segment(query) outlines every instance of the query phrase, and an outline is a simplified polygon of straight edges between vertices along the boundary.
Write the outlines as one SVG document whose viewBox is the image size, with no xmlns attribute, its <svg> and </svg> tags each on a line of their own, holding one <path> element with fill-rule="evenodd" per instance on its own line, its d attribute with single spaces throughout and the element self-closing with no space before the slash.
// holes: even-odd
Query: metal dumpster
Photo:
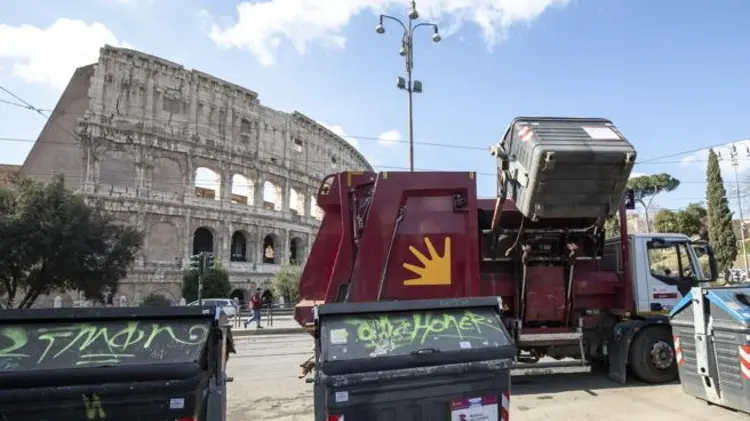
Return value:
<svg viewBox="0 0 750 421">
<path fill-rule="evenodd" d="M 350 420 L 361 421 L 427 421 L 472 420 L 495 421 L 508 419 L 510 392 L 510 369 L 517 352 L 500 318 L 502 305 L 498 298 L 486 297 L 443 300 L 439 299 L 366 303 L 339 303 L 322 305 L 315 308 L 317 368 L 314 383 L 316 421 Z"/>
<path fill-rule="evenodd" d="M 618 208 L 637 155 L 634 147 L 610 121 L 602 118 L 532 117 L 517 117 L 509 125 L 495 151 L 498 158 L 498 196 L 513 200 L 516 207 L 521 213 L 532 220 L 562 218 L 604 218 L 613 214 Z"/>
<path fill-rule="evenodd" d="M 104 308 L 4 310 L 0 318 L 0 420 L 42 421 L 47 420 L 129 420 L 150 421 L 181 420 L 223 420 L 225 342 L 216 309 L 204 307 L 141 307 L 137 308 Z"/>
<path fill-rule="evenodd" d="M 689 395 L 726 407 L 750 413 L 750 287 L 718 287 L 714 288 L 694 287 L 673 309 L 670 316 L 674 339 L 675 358 L 678 364 L 679 375 L 683 391 Z"/>
</svg>

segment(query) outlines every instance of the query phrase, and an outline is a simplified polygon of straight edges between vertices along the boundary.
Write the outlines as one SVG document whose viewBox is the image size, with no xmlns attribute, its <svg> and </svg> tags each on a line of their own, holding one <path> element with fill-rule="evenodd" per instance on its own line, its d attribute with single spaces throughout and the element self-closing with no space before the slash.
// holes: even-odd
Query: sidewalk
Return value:
<svg viewBox="0 0 750 421">
<path fill-rule="evenodd" d="M 255 320 L 249 323 L 247 328 L 244 328 L 244 321 L 248 318 L 246 317 L 241 318 L 239 324 L 233 324 L 232 329 L 232 335 L 236 337 L 258 335 L 285 334 L 304 333 L 304 332 L 300 325 L 295 321 L 291 315 L 276 315 L 273 319 L 273 324 L 269 325 L 269 320 L 265 317 L 261 317 L 262 325 L 261 323 L 262 329 L 257 329 Z"/>
</svg>

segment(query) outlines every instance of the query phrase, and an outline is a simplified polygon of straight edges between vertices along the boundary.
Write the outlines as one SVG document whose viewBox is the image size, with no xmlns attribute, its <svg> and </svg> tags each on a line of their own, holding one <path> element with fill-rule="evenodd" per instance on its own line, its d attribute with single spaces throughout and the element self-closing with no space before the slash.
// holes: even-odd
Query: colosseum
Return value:
<svg viewBox="0 0 750 421">
<path fill-rule="evenodd" d="M 282 264 L 302 265 L 318 228 L 321 216 L 314 197 L 324 176 L 331 172 L 373 170 L 364 157 L 349 143 L 301 112 L 284 113 L 261 105 L 256 92 L 166 60 L 132 50 L 104 46 L 97 63 L 77 68 L 20 171 L 30 178 L 47 179 L 54 173 L 63 173 L 67 184 L 89 198 L 101 200 L 120 222 L 137 226 L 146 232 L 143 251 L 116 293 L 110 295 L 116 303 L 138 304 L 147 294 L 158 293 L 177 303 L 181 298 L 181 279 L 190 255 L 204 251 L 213 252 L 230 274 L 234 297 L 247 298 L 246 292 L 257 285 L 267 285 Z M 44 305 L 69 305 L 79 297 L 68 294 L 45 299 Z"/>
</svg>

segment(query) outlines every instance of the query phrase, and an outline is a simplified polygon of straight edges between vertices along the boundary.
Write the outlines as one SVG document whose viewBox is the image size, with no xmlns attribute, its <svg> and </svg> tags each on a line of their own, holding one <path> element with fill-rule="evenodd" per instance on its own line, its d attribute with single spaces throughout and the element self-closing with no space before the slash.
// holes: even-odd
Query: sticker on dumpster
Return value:
<svg viewBox="0 0 750 421">
<path fill-rule="evenodd" d="M 460 399 L 452 401 L 451 412 L 451 421 L 498 421 L 498 416 L 499 412 L 497 396 L 490 395 L 481 397 Z"/>
<path fill-rule="evenodd" d="M 332 329 L 330 332 L 330 343 L 333 345 L 343 345 L 347 344 L 348 338 L 348 331 L 343 328 L 338 329 Z"/>
<path fill-rule="evenodd" d="M 341 391 L 335 393 L 335 402 L 337 403 L 341 403 L 348 402 L 349 400 L 349 395 L 348 391 Z"/>
</svg>

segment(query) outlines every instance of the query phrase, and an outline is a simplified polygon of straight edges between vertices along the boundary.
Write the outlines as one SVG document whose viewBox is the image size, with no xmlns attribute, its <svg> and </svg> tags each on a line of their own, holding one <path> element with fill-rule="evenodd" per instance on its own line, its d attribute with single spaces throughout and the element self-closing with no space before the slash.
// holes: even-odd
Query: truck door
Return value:
<svg viewBox="0 0 750 421">
<path fill-rule="evenodd" d="M 640 300 L 638 312 L 659 312 L 670 311 L 677 303 L 691 288 L 697 284 L 698 280 L 703 278 L 701 268 L 697 265 L 691 243 L 685 242 L 675 242 L 658 239 L 650 239 L 646 244 L 648 266 L 646 280 L 647 308 L 643 308 L 644 300 Z"/>
</svg>

